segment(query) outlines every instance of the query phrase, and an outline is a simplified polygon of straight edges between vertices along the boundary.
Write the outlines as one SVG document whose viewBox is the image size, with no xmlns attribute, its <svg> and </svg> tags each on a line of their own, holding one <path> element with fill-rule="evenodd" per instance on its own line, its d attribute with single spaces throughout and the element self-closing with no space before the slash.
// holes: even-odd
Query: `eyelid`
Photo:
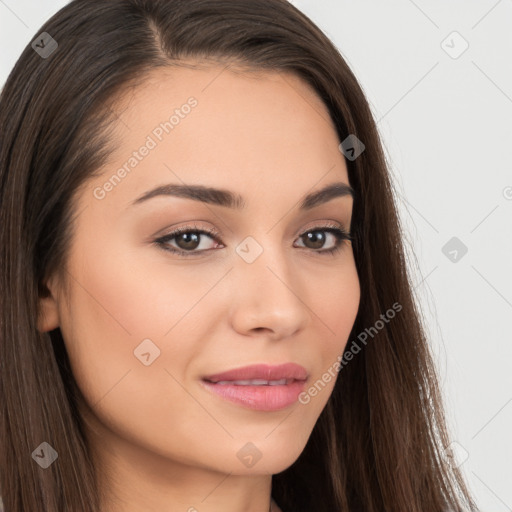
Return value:
<svg viewBox="0 0 512 512">
<path fill-rule="evenodd" d="M 172 235 L 177 237 L 180 233 L 187 232 L 196 232 L 205 233 L 213 237 L 220 237 L 221 235 L 216 229 L 208 227 L 199 226 L 194 223 L 188 225 L 182 226 L 175 228 L 168 233 L 163 235 L 159 236 L 159 239 L 163 238 L 167 238 Z"/>
<path fill-rule="evenodd" d="M 214 228 L 197 225 L 194 221 L 192 223 L 172 229 L 169 233 L 164 233 L 158 236 L 158 239 L 166 238 L 172 235 L 176 236 L 183 232 L 194 231 L 203 232 L 214 237 L 220 237 L 221 233 Z M 302 236 L 308 232 L 328 228 L 338 229 L 345 232 L 348 235 L 350 235 L 349 231 L 345 229 L 344 225 L 337 221 L 326 220 L 328 221 L 315 221 L 312 225 L 305 228 L 296 236 Z"/>
<path fill-rule="evenodd" d="M 318 221 L 314 222 L 311 226 L 305 228 L 298 236 L 303 236 L 305 233 L 316 230 L 320 230 L 328 228 L 338 229 L 347 233 L 348 236 L 349 232 L 344 228 L 343 224 L 336 221 L 327 220 L 329 221 Z"/>
</svg>

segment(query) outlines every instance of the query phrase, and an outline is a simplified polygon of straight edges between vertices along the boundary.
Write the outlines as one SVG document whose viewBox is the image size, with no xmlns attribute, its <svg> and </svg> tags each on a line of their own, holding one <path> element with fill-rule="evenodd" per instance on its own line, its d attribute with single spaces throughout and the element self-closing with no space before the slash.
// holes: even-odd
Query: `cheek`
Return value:
<svg viewBox="0 0 512 512">
<path fill-rule="evenodd" d="M 75 291 L 75 309 L 72 313 L 79 316 L 73 321 L 87 323 L 87 328 L 102 332 L 113 341 L 122 338 L 129 339 L 132 349 L 145 338 L 160 339 L 174 326 L 186 308 L 190 309 L 197 298 L 193 292 L 194 286 L 180 277 L 181 269 L 162 264 L 163 259 L 157 248 L 132 247 L 112 228 L 104 228 L 104 232 L 89 233 L 84 227 L 81 240 L 75 245 L 70 267 Z"/>
<path fill-rule="evenodd" d="M 360 284 L 353 256 L 351 254 L 336 273 L 331 273 L 330 277 L 323 280 L 324 286 L 322 292 L 318 290 L 316 294 L 318 307 L 317 315 L 319 323 L 324 324 L 326 334 L 323 346 L 324 356 L 329 356 L 329 360 L 323 363 L 331 363 L 343 352 L 356 318 L 360 302 Z"/>
<path fill-rule="evenodd" d="M 73 285 L 70 311 L 63 311 L 61 327 L 75 380 L 95 418 L 110 431 L 130 442 L 166 456 L 170 454 L 189 463 L 190 451 L 186 448 L 192 440 L 194 431 L 212 428 L 204 411 L 181 384 L 185 382 L 186 369 L 194 351 L 194 343 L 177 342 L 178 331 L 163 336 L 175 322 L 171 309 L 173 303 L 172 296 L 166 295 L 166 300 L 160 299 L 170 310 L 165 314 L 150 301 L 152 290 L 141 273 L 127 272 L 123 265 L 112 266 L 108 270 L 108 279 L 103 278 L 106 258 L 93 270 L 83 271 L 78 278 L 85 286 Z M 108 441 L 104 437 L 102 446 Z"/>
<path fill-rule="evenodd" d="M 78 385 L 90 405 L 104 402 L 113 388 L 124 385 L 123 381 L 130 380 L 139 364 L 133 353 L 134 349 L 144 338 L 152 336 L 152 332 L 145 328 L 151 325 L 148 315 L 149 304 L 145 300 L 144 291 L 146 286 L 136 273 L 128 272 L 125 264 L 101 238 L 101 232 L 96 238 L 90 237 L 85 225 L 82 231 L 82 237 L 74 247 L 69 264 L 69 270 L 71 285 L 68 310 L 67 301 L 62 301 L 60 314 L 61 318 L 61 329 L 74 375 Z M 135 325 L 146 326 L 138 331 L 134 330 Z"/>
<path fill-rule="evenodd" d="M 327 280 L 322 281 L 326 285 L 322 294 L 318 289 L 315 296 L 312 291 L 310 297 L 316 296 L 317 307 L 315 311 L 319 328 L 324 334 L 319 337 L 318 351 L 320 366 L 299 401 L 303 404 L 309 404 L 318 416 L 329 398 L 339 377 L 339 361 L 345 349 L 356 318 L 360 302 L 360 284 L 353 258 L 351 257 L 344 263 L 336 274 L 338 277 Z"/>
</svg>

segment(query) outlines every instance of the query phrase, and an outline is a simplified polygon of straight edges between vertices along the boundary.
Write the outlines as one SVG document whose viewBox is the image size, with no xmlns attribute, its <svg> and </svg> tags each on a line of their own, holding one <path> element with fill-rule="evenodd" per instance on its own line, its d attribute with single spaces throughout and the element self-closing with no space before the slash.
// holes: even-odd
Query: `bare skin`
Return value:
<svg viewBox="0 0 512 512">
<path fill-rule="evenodd" d="M 277 364 L 292 362 L 305 366 L 309 374 L 306 390 L 323 376 L 344 351 L 358 309 L 361 292 L 351 243 L 321 228 L 333 225 L 349 231 L 354 199 L 347 195 L 334 198 L 305 212 L 298 210 L 303 197 L 332 183 L 349 183 L 345 160 L 338 148 L 340 142 L 324 104 L 307 84 L 291 74 L 235 72 L 215 64 L 200 69 L 160 69 L 152 72 L 147 82 L 121 97 L 114 136 L 120 144 L 100 176 L 86 185 L 78 197 L 77 230 L 66 267 L 70 294 L 56 275 L 47 280 L 51 295 L 41 300 L 40 331 L 61 328 L 74 374 L 86 401 L 81 407 L 98 467 L 102 473 L 103 512 L 269 512 L 272 476 L 286 469 L 299 457 L 333 389 L 334 378 L 307 404 L 297 403 L 278 411 L 261 411 L 231 403 L 202 387 L 201 377 L 256 363 Z M 246 208 L 238 210 L 181 197 L 159 196 L 131 206 L 135 199 L 158 185 L 186 183 L 227 189 L 244 197 Z M 196 253 L 190 257 L 173 254 L 156 245 L 153 241 L 181 226 L 217 231 L 218 239 L 200 233 L 196 249 L 180 235 L 165 246 Z M 104 185 L 152 135 L 156 144 L 116 186 Z M 159 141 L 153 131 L 192 96 L 198 101 L 196 107 L 182 109 L 178 124 Z M 148 338 L 161 353 L 147 366 L 133 352 Z M 251 468 L 242 463 L 237 454 L 250 441 L 262 456 Z M 259 245 L 248 245 L 249 252 L 261 247 L 262 253 L 250 264 L 235 249 L 249 236 Z M 300 236 L 306 232 L 318 232 L 319 243 Z M 146 345 L 146 359 L 155 357 L 153 345 Z M 320 253 L 339 244 L 340 250 L 332 255 Z"/>
</svg>

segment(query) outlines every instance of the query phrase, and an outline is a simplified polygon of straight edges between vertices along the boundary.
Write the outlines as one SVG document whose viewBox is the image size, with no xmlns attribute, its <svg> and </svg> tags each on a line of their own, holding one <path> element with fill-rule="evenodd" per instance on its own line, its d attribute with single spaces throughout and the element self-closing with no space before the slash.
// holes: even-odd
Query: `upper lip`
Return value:
<svg viewBox="0 0 512 512">
<path fill-rule="evenodd" d="M 309 377 L 306 369 L 300 365 L 293 363 L 285 363 L 287 364 L 275 365 L 258 364 L 234 369 L 220 373 L 203 377 L 203 379 L 214 383 L 221 381 L 254 380 L 257 379 L 269 381 L 286 379 L 289 380 L 305 380 Z"/>
</svg>

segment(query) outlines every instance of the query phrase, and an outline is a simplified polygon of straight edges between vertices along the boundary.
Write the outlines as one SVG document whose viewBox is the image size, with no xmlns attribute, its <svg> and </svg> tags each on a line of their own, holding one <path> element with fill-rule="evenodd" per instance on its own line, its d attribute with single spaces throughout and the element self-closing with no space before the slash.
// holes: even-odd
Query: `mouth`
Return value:
<svg viewBox="0 0 512 512">
<path fill-rule="evenodd" d="M 222 385 L 250 386 L 278 386 L 287 385 L 292 383 L 297 379 L 291 379 L 271 380 L 269 381 L 260 379 L 246 380 L 239 380 L 231 381 L 227 380 L 217 381 L 211 381 L 204 378 L 205 382 L 209 382 L 213 384 Z"/>
<path fill-rule="evenodd" d="M 275 411 L 287 408 L 296 402 L 299 395 L 303 390 L 309 376 L 304 367 L 291 363 L 277 366 L 255 365 L 237 369 L 202 378 L 201 383 L 205 389 L 223 399 L 252 410 L 267 411 Z"/>
</svg>

